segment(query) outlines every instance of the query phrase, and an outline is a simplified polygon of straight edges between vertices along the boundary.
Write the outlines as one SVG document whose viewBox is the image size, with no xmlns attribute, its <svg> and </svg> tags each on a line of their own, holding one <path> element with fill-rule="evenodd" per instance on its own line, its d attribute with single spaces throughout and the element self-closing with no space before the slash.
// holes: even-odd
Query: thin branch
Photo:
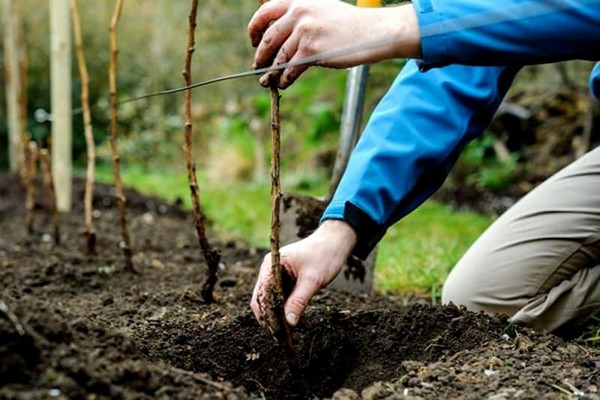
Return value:
<svg viewBox="0 0 600 400">
<path fill-rule="evenodd" d="M 27 178 L 27 169 L 26 160 L 29 142 L 31 137 L 28 127 L 27 109 L 28 103 L 28 95 L 27 91 L 28 85 L 29 56 L 27 52 L 26 42 L 24 32 L 24 22 L 18 13 L 18 17 L 15 23 L 17 26 L 17 42 L 20 43 L 18 47 L 20 51 L 19 58 L 19 67 L 20 71 L 19 75 L 20 79 L 19 106 L 19 116 L 21 123 L 21 142 L 23 157 L 23 161 L 20 165 L 20 169 L 19 170 L 22 182 L 25 183 Z"/>
<path fill-rule="evenodd" d="M 287 362 L 291 372 L 297 375 L 299 370 L 296 351 L 293 344 L 291 329 L 285 318 L 284 305 L 286 300 L 283 292 L 282 281 L 283 271 L 281 263 L 280 250 L 280 230 L 281 224 L 280 215 L 282 192 L 281 194 L 280 175 L 281 132 L 280 115 L 280 96 L 277 88 L 274 83 L 270 88 L 271 106 L 271 137 L 272 141 L 271 164 L 271 201 L 272 205 L 271 214 L 271 232 L 270 236 L 272 271 L 272 278 L 270 290 L 273 301 L 272 306 L 276 324 L 278 328 L 275 332 L 277 341 L 283 345 L 286 355 Z"/>
<path fill-rule="evenodd" d="M 37 179 L 37 162 L 39 154 L 38 149 L 38 144 L 34 141 L 30 141 L 28 144 L 28 149 L 26 157 L 27 164 L 26 195 L 26 209 L 27 213 L 26 218 L 26 224 L 27 230 L 30 234 L 34 232 L 33 223 L 34 225 L 34 213 L 37 189 L 36 187 Z"/>
<path fill-rule="evenodd" d="M 285 318 L 284 306 L 285 300 L 282 285 L 282 269 L 280 253 L 280 207 L 282 195 L 280 181 L 280 150 L 281 146 L 280 97 L 276 84 L 273 83 L 270 88 L 271 109 L 270 118 L 272 144 L 271 149 L 271 230 L 270 236 L 272 273 L 272 278 L 267 289 L 271 301 L 258 303 L 261 308 L 271 307 L 271 310 L 262 310 L 262 315 L 272 315 L 274 319 L 274 335 L 277 340 L 284 348 L 288 365 L 292 373 L 297 375 L 299 371 L 296 351 L 293 344 L 291 329 Z M 264 0 L 259 0 L 260 4 L 264 4 Z"/>
<path fill-rule="evenodd" d="M 89 101 L 89 76 L 84 51 L 79 13 L 77 0 L 71 0 L 71 9 L 78 67 L 81 78 L 81 100 L 83 112 L 84 130 L 87 148 L 87 163 L 86 182 L 84 200 L 84 228 L 83 233 L 84 241 L 88 254 L 95 254 L 96 234 L 93 226 L 92 205 L 95 175 L 95 148 Z"/>
<path fill-rule="evenodd" d="M 117 27 L 122 10 L 123 0 L 116 0 L 114 11 L 111 21 L 109 33 L 110 33 L 110 52 L 109 75 L 109 85 L 111 105 L 111 118 L 110 127 L 111 135 L 110 142 L 113 155 L 113 168 L 117 203 L 120 216 L 120 220 L 122 231 L 122 240 L 120 244 L 125 257 L 125 264 L 126 270 L 135 272 L 132 259 L 131 241 L 127 223 L 125 208 L 126 200 L 123 191 L 120 169 L 120 160 L 118 148 L 118 110 L 117 87 L 116 77 L 118 52 L 117 41 Z"/>
<path fill-rule="evenodd" d="M 51 164 L 51 158 L 48 149 L 43 148 L 39 151 L 40 161 L 43 179 L 49 197 L 50 205 L 50 210 L 53 219 L 54 235 L 54 240 L 56 246 L 60 245 L 60 214 L 57 207 L 57 203 Z"/>
<path fill-rule="evenodd" d="M 185 123 L 184 134 L 185 140 L 184 145 L 184 149 L 188 173 L 188 178 L 191 196 L 195 226 L 199 242 L 207 267 L 207 278 L 202 288 L 201 293 L 203 298 L 206 303 L 210 303 L 214 302 L 213 290 L 218 278 L 217 272 L 220 260 L 220 256 L 218 252 L 212 249 L 206 235 L 206 231 L 204 223 L 205 216 L 202 210 L 199 195 L 199 187 L 196 175 L 196 165 L 192 153 L 192 115 L 191 111 L 192 95 L 192 90 L 186 90 L 185 94 L 184 113 Z M 191 70 L 192 56 L 194 52 L 196 23 L 198 4 L 198 0 L 191 0 L 190 11 L 188 19 L 189 27 L 183 75 L 186 86 L 191 85 Z"/>
</svg>

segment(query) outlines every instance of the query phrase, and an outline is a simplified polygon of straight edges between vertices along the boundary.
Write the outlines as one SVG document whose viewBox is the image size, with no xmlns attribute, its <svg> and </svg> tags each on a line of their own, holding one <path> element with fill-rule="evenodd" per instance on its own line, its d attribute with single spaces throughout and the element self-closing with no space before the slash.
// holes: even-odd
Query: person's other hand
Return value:
<svg viewBox="0 0 600 400">
<path fill-rule="evenodd" d="M 292 326 L 296 325 L 301 315 L 314 295 L 333 280 L 340 271 L 355 244 L 356 238 L 354 230 L 346 222 L 335 220 L 327 220 L 312 234 L 304 239 L 281 248 L 280 252 L 281 256 L 282 272 L 294 281 L 294 285 L 290 295 L 285 301 L 284 310 L 287 323 Z M 272 278 L 271 257 L 269 252 L 262 263 L 251 301 L 251 308 L 260 324 L 272 333 L 277 331 L 280 327 L 265 326 L 276 319 L 261 314 L 261 311 L 273 310 L 272 298 L 269 294 L 270 283 Z M 260 301 L 262 307 L 258 306 Z"/>
<path fill-rule="evenodd" d="M 337 0 L 271 0 L 260 7 L 249 22 L 248 29 L 252 45 L 257 47 L 254 62 L 254 68 L 261 68 L 300 60 L 330 51 L 347 48 L 364 43 L 366 47 L 348 54 L 341 55 L 313 62 L 317 65 L 334 68 L 343 68 L 372 63 L 388 58 L 420 55 L 420 40 L 414 8 L 409 4 L 396 7 L 376 8 L 359 8 Z M 308 65 L 290 66 L 282 71 L 270 72 L 261 77 L 261 84 L 266 87 L 275 82 L 281 89 L 289 86 L 307 69 Z"/>
</svg>

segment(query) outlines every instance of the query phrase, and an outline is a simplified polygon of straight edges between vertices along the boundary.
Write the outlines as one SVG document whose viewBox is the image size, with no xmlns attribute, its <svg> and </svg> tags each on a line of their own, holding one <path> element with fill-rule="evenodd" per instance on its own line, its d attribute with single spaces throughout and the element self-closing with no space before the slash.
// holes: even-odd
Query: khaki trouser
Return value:
<svg viewBox="0 0 600 400">
<path fill-rule="evenodd" d="M 444 303 L 452 302 L 476 311 L 509 314 L 515 322 L 552 331 L 568 330 L 573 324 L 600 311 L 600 148 L 596 148 L 554 175 L 523 198 L 492 224 L 465 254 L 449 275 L 444 286 L 442 297 Z"/>
</svg>

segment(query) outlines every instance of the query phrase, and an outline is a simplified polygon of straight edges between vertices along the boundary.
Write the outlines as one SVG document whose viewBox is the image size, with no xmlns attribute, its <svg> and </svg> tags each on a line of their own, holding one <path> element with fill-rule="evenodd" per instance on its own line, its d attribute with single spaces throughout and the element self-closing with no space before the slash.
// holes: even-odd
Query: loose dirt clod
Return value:
<svg viewBox="0 0 600 400">
<path fill-rule="evenodd" d="M 317 295 L 306 313 L 306 322 L 296 329 L 294 341 L 304 382 L 300 387 L 286 366 L 286 358 L 279 345 L 261 331 L 248 307 L 259 264 L 269 249 L 258 249 L 239 241 L 219 243 L 228 280 L 214 289 L 222 301 L 208 305 L 201 296 L 197 264 L 204 262 L 196 249 L 197 234 L 189 229 L 189 214 L 160 199 L 126 190 L 135 248 L 140 250 L 135 261 L 144 274 L 128 274 L 118 267 L 122 256 L 111 244 L 121 236 L 114 228 L 120 218 L 110 185 L 97 184 L 93 204 L 99 215 L 95 222 L 99 236 L 97 257 L 82 257 L 80 235 L 65 233 L 60 247 L 41 246 L 38 236 L 27 234 L 23 228 L 25 190 L 18 185 L 18 175 L 0 175 L 0 231 L 11 233 L 0 235 L 0 296 L 29 334 L 20 336 L 12 323 L 0 316 L 0 399 L 48 400 L 50 391 L 65 398 L 182 399 L 327 399 L 344 387 L 365 398 L 465 399 L 513 398 L 544 399 L 577 398 L 560 390 L 584 392 L 579 398 L 598 399 L 600 351 L 583 341 L 564 341 L 558 337 L 508 324 L 505 318 L 472 313 L 453 306 L 433 307 L 418 298 L 375 294 L 370 296 L 326 290 Z M 78 232 L 83 205 L 74 201 L 75 210 L 62 218 L 63 232 Z M 86 183 L 78 178 L 74 183 L 73 198 L 82 198 Z M 7 380 L 5 366 L 16 374 Z"/>
</svg>

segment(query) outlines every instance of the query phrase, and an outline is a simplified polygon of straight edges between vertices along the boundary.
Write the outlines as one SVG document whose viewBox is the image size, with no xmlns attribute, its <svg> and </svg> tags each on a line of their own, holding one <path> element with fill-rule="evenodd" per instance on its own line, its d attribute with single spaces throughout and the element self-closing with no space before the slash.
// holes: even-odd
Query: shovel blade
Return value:
<svg viewBox="0 0 600 400">
<path fill-rule="evenodd" d="M 286 245 L 304 238 L 311 234 L 318 226 L 320 217 L 328 204 L 324 201 L 313 197 L 295 194 L 283 194 L 281 203 L 280 218 L 281 223 L 280 232 L 280 240 L 282 245 Z M 372 290 L 373 274 L 376 256 L 376 249 L 363 261 L 351 255 L 346 262 L 337 278 L 327 287 L 341 290 L 365 293 L 370 293 Z"/>
</svg>

